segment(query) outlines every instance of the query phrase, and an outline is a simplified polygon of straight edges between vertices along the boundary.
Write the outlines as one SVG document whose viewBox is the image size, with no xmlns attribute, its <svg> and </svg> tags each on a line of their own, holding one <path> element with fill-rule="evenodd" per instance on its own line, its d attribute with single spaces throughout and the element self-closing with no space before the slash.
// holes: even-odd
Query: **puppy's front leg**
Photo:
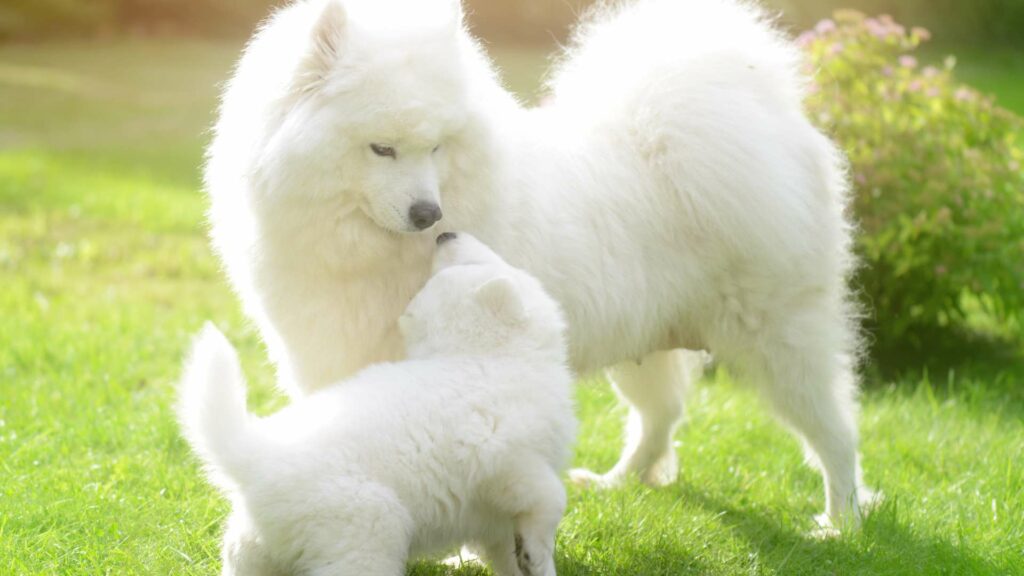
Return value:
<svg viewBox="0 0 1024 576">
<path fill-rule="evenodd" d="M 552 470 L 546 468 L 529 475 L 525 488 L 532 490 L 530 505 L 515 517 L 515 525 L 514 546 L 517 565 L 523 576 L 555 576 L 554 550 L 557 527 L 563 516 L 566 504 L 565 490 L 558 475 Z"/>
<path fill-rule="evenodd" d="M 496 576 L 524 576 L 518 567 L 513 524 L 510 520 L 506 527 L 498 531 L 489 541 L 482 543 L 483 549 L 483 558 L 490 566 Z"/>
<path fill-rule="evenodd" d="M 554 554 L 556 529 L 563 516 L 566 505 L 565 489 L 556 470 L 542 458 L 529 455 L 524 455 L 517 459 L 515 468 L 506 469 L 497 475 L 487 489 L 489 503 L 497 510 L 507 513 L 512 520 L 512 529 L 507 532 L 496 531 L 492 543 L 486 552 L 497 574 L 504 576 L 510 574 L 517 576 L 555 576 Z"/>
</svg>

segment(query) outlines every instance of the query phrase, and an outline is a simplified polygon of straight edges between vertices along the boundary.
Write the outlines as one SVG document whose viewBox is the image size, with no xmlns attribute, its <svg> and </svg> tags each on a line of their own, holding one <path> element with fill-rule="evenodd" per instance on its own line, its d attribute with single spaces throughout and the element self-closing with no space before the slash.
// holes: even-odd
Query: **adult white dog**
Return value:
<svg viewBox="0 0 1024 576">
<path fill-rule="evenodd" d="M 799 435 L 824 472 L 827 520 L 857 522 L 859 481 L 855 392 L 858 337 L 846 282 L 852 267 L 844 158 L 804 115 L 800 54 L 751 4 L 737 0 L 641 0 L 598 11 L 583 25 L 551 81 L 548 105 L 526 110 L 501 87 L 491 63 L 463 26 L 459 11 L 443 0 L 309 0 L 275 13 L 246 49 L 224 98 L 207 169 L 213 241 L 292 392 L 310 392 L 377 361 L 402 357 L 396 318 L 428 276 L 432 235 L 418 229 L 467 229 L 508 260 L 536 275 L 567 312 L 572 365 L 583 374 L 603 368 L 632 410 L 629 440 L 619 463 L 603 476 L 577 471 L 576 479 L 609 486 L 634 473 L 653 485 L 670 481 L 677 475 L 671 436 L 681 414 L 686 373 L 676 349 L 706 349 L 757 386 L 780 418 Z"/>
<path fill-rule="evenodd" d="M 224 573 L 248 576 L 277 574 L 340 575 L 405 575 L 406 560 L 468 541 L 477 543 L 499 576 L 554 576 L 555 531 L 565 508 L 565 491 L 559 476 L 569 457 L 575 427 L 563 321 L 560 309 L 534 278 L 511 267 L 469 235 L 440 237 L 433 276 L 400 319 L 410 358 L 401 362 L 371 366 L 350 380 L 333 385 L 295 402 L 265 420 L 256 420 L 246 412 L 244 380 L 234 350 L 217 330 L 209 325 L 196 342 L 184 377 L 180 415 L 185 434 L 234 504 L 223 549 Z"/>
</svg>

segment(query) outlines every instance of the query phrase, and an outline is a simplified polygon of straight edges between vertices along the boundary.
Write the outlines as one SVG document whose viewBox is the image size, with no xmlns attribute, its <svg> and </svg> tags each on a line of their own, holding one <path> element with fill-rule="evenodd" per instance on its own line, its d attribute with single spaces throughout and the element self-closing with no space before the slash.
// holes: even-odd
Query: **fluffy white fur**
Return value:
<svg viewBox="0 0 1024 576">
<path fill-rule="evenodd" d="M 278 574 L 404 575 L 407 559 L 469 541 L 476 542 L 499 576 L 554 576 L 555 530 L 566 505 L 559 474 L 567 460 L 575 429 L 563 321 L 557 305 L 533 278 L 510 267 L 471 237 L 463 235 L 438 247 L 436 273 L 401 318 L 410 358 L 399 363 L 374 365 L 351 378 L 303 398 L 263 421 L 246 412 L 244 382 L 233 348 L 211 324 L 197 339 L 183 382 L 180 416 L 187 437 L 234 504 L 223 550 L 224 573 L 251 576 Z"/>
<path fill-rule="evenodd" d="M 677 470 L 670 438 L 681 414 L 688 372 L 677 349 L 706 349 L 759 388 L 781 419 L 802 439 L 824 473 L 827 518 L 855 522 L 859 518 L 855 356 L 859 344 L 846 282 L 852 266 L 844 157 L 804 116 L 800 55 L 754 5 L 738 0 L 639 0 L 593 11 L 552 77 L 547 106 L 527 110 L 500 86 L 490 62 L 464 27 L 453 3 L 439 0 L 311 0 L 296 3 L 273 16 L 249 45 L 225 94 L 207 169 L 213 240 L 250 314 L 256 319 L 282 376 L 294 394 L 314 391 L 375 361 L 398 359 L 402 353 L 396 320 L 428 275 L 432 234 L 415 234 L 407 213 L 416 200 L 437 201 L 445 216 L 436 230 L 468 229 L 509 261 L 537 276 L 566 311 L 572 366 L 581 374 L 604 368 L 631 409 L 631 436 L 619 463 L 605 476 L 576 471 L 579 481 L 612 486 L 633 472 L 652 484 L 672 481 Z M 377 157 L 370 144 L 393 146 L 396 158 Z"/>
</svg>

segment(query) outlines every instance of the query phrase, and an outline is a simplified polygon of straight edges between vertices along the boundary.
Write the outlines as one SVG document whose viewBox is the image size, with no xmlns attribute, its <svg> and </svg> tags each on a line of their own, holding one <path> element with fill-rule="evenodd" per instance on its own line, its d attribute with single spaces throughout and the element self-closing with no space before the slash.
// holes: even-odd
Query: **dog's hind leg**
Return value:
<svg viewBox="0 0 1024 576">
<path fill-rule="evenodd" d="M 573 470 L 569 475 L 578 484 L 605 487 L 621 484 L 629 474 L 635 474 L 648 485 L 662 486 L 674 482 L 678 472 L 677 458 L 672 442 L 674 432 L 682 416 L 685 396 L 694 381 L 700 378 L 704 364 L 705 353 L 679 350 L 650 353 L 639 362 L 621 363 L 607 370 L 606 374 L 622 399 L 630 405 L 626 434 L 626 446 L 617 464 L 608 473 L 601 475 L 582 469 Z"/>
<path fill-rule="evenodd" d="M 856 419 L 857 413 L 855 369 L 852 356 L 846 349 L 853 346 L 842 317 L 830 316 L 828 307 L 810 307 L 785 316 L 785 327 L 756 334 L 757 342 L 747 342 L 745 347 L 735 349 L 738 368 L 758 384 L 764 396 L 779 417 L 803 442 L 810 462 L 818 465 L 824 477 L 826 510 L 818 519 L 824 535 L 843 526 L 853 527 L 859 524 L 861 500 L 871 497 L 861 486 L 857 449 L 858 440 Z"/>
</svg>

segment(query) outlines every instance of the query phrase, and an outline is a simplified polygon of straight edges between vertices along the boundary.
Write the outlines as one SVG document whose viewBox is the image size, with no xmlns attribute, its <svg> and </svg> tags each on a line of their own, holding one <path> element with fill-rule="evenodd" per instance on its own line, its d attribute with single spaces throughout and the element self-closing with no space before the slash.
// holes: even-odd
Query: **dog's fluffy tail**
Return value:
<svg viewBox="0 0 1024 576">
<path fill-rule="evenodd" d="M 765 88 L 798 109 L 801 105 L 803 80 L 799 70 L 802 60 L 800 53 L 772 23 L 772 18 L 753 0 L 603 0 L 595 3 L 576 30 L 573 39 L 548 82 L 555 104 L 563 104 L 565 110 L 591 116 L 605 111 L 611 118 L 632 118 L 636 110 L 659 102 L 664 96 L 707 88 L 705 76 L 711 66 L 711 76 L 719 82 L 730 75 L 761 78 Z"/>
<path fill-rule="evenodd" d="M 253 465 L 260 444 L 256 438 L 255 421 L 246 408 L 246 384 L 235 350 L 220 331 L 208 322 L 194 341 L 181 384 L 178 411 L 178 417 L 186 438 L 212 474 L 210 479 L 223 487 L 237 483 L 239 478 L 246 476 L 249 468 Z"/>
</svg>

